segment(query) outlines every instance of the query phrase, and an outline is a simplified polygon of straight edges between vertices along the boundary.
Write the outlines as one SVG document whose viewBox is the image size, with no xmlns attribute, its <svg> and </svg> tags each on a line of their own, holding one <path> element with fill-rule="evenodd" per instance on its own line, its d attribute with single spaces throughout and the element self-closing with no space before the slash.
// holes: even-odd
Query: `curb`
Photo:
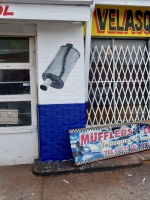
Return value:
<svg viewBox="0 0 150 200">
<path fill-rule="evenodd" d="M 143 160 L 146 156 L 143 155 L 143 159 L 140 158 L 140 156 L 142 157 L 142 153 L 144 152 L 142 152 L 135 154 L 125 155 L 120 157 L 110 158 L 106 160 L 100 161 L 95 162 L 87 164 L 80 166 L 75 166 L 73 160 L 60 161 L 54 162 L 41 162 L 40 159 L 35 159 L 34 162 L 33 170 L 35 174 L 40 176 L 51 175 L 59 175 L 73 173 L 83 173 L 94 172 L 103 171 L 114 170 L 122 168 L 129 168 L 138 166 L 142 165 L 143 161 Z M 147 151 L 149 151 L 148 154 L 150 154 L 150 150 Z M 139 157 L 138 154 L 140 154 L 140 155 Z"/>
</svg>

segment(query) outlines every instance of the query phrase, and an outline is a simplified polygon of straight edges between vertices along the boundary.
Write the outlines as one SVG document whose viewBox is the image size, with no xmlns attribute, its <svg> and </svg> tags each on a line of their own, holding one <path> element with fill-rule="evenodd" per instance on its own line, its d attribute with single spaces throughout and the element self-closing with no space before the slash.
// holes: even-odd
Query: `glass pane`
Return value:
<svg viewBox="0 0 150 200">
<path fill-rule="evenodd" d="M 150 70 L 149 55 L 149 50 L 147 46 L 147 41 L 143 40 L 136 40 L 130 39 L 126 40 L 120 39 L 113 39 L 115 40 L 93 38 L 91 42 L 90 66 L 89 73 L 89 84 L 88 88 L 89 96 L 88 100 L 87 119 L 87 125 L 94 125 L 114 123 L 127 122 L 146 120 L 149 118 L 149 109 L 150 105 L 149 90 L 150 86 L 149 75 Z"/>
<path fill-rule="evenodd" d="M 31 102 L 29 101 L 17 101 L 15 102 L 0 102 L 0 127 L 4 127 L 19 126 L 26 126 L 31 125 Z"/>
<path fill-rule="evenodd" d="M 115 40 L 114 58 L 115 64 L 115 81 L 128 81 L 132 80 L 135 81 L 137 77 L 141 80 L 144 74 L 145 79 L 148 75 L 145 70 L 146 64 L 145 65 L 148 55 L 146 55 L 148 51 L 143 49 L 146 47 L 146 41 L 142 40 Z M 143 75 L 142 72 L 145 71 L 145 72 Z M 138 75 L 137 73 L 138 71 Z"/>
<path fill-rule="evenodd" d="M 147 119 L 148 113 L 148 108 L 147 104 L 148 94 L 149 90 L 147 86 L 148 74 L 149 72 L 147 58 L 148 57 L 147 53 L 148 51 L 146 45 L 146 41 L 142 40 L 115 40 L 115 43 L 116 47 L 114 55 L 115 65 L 115 80 L 116 84 L 115 91 L 115 100 L 117 105 L 116 108 L 116 119 L 118 122 L 127 121 L 134 121 Z"/>
<path fill-rule="evenodd" d="M 89 85 L 88 92 L 89 90 L 88 107 L 88 125 L 90 125 L 103 124 L 104 122 L 108 123 L 108 121 L 114 122 L 113 121 L 114 104 L 113 97 L 114 97 L 113 90 L 113 49 L 112 40 L 110 39 L 100 39 L 92 38 L 91 43 L 90 65 L 91 65 L 89 72 Z"/>
<path fill-rule="evenodd" d="M 91 52 L 90 59 L 91 67 L 89 73 L 89 80 L 92 81 L 101 81 L 99 82 L 108 81 L 112 81 L 113 66 L 112 51 L 112 40 L 106 39 L 108 40 L 92 39 L 91 42 Z"/>
<path fill-rule="evenodd" d="M 21 38 L 11 37 L 13 38 L 0 37 L 0 63 L 25 63 L 29 62 L 29 38 Z"/>
<path fill-rule="evenodd" d="M 3 69 L 5 70 L 0 70 L 0 95 L 7 95 L 24 94 L 29 94 L 30 92 L 30 75 L 29 70 L 7 70 Z"/>
</svg>

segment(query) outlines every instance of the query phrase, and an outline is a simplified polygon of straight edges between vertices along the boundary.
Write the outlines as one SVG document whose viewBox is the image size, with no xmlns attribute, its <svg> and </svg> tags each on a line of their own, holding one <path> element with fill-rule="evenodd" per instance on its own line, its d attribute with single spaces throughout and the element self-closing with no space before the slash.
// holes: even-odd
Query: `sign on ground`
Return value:
<svg viewBox="0 0 150 200">
<path fill-rule="evenodd" d="M 150 125 L 146 124 L 124 124 L 124 125 L 108 127 L 107 126 L 83 129 L 78 129 L 70 130 L 69 132 L 71 148 L 74 160 L 75 165 L 81 165 L 87 163 L 119 156 L 145 150 L 150 149 Z"/>
</svg>

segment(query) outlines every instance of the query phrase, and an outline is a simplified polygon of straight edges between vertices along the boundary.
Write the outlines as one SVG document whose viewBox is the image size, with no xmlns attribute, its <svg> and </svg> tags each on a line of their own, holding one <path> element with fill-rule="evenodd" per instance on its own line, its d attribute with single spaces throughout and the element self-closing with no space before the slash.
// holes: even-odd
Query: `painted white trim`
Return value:
<svg viewBox="0 0 150 200">
<path fill-rule="evenodd" d="M 92 20 L 91 21 L 86 23 L 86 31 L 85 46 L 85 99 L 87 103 L 88 99 L 88 89 L 89 75 L 89 71 L 90 65 L 89 61 L 90 59 L 90 55 L 91 39 L 91 34 Z"/>
<path fill-rule="evenodd" d="M 24 156 L 20 156 L 17 158 L 0 158 L 0 166 L 8 166 L 12 165 L 27 164 L 33 164 L 34 163 L 34 159 L 35 159 L 39 156 L 30 156 L 26 157 Z"/>
<path fill-rule="evenodd" d="M 5 127 L 0 129 L 0 135 L 13 134 L 15 135 L 17 133 L 21 134 L 26 133 L 32 133 L 37 132 L 37 127 L 29 126 L 27 130 L 27 127 L 25 127 L 25 130 L 23 126 L 19 126 L 21 127 Z"/>
<path fill-rule="evenodd" d="M 3 6 L 3 11 L 1 15 L 0 14 L 0 19 L 7 19 L 32 20 L 50 20 L 69 21 L 89 21 L 90 19 L 90 6 L 86 6 L 64 5 L 43 5 L 23 4 L 25 5 L 17 4 L 3 4 L 2 2 L 1 6 Z M 7 10 L 8 8 L 8 12 L 12 14 L 10 15 L 4 15 L 4 11 L 5 9 Z M 6 6 L 10 6 L 6 8 Z"/>
<path fill-rule="evenodd" d="M 89 77 L 90 59 L 90 54 L 91 42 L 91 38 L 92 22 L 92 17 L 95 7 L 95 0 L 94 0 L 93 5 L 90 6 L 91 16 L 89 17 L 91 17 L 90 21 L 86 23 L 86 29 L 85 44 L 85 100 L 87 103 L 88 99 L 88 85 Z"/>
<path fill-rule="evenodd" d="M 139 0 L 120 0 L 122 1 L 118 0 L 114 0 L 116 1 L 112 0 L 107 1 L 109 0 L 95 0 L 96 4 L 103 5 L 113 5 L 128 6 L 139 6 L 141 7 L 150 6 L 150 1 L 148 0 L 141 0 L 143 1 Z"/>
<path fill-rule="evenodd" d="M 72 5 L 89 5 L 93 3 L 93 0 L 70 0 L 72 1 L 68 0 L 24 0 L 26 1 L 22 0 L 0 0 L 0 2 L 7 3 L 5 2 L 10 3 L 15 3 L 30 4 L 53 4 L 57 5 L 58 4 L 65 5 L 63 4 Z"/>
<path fill-rule="evenodd" d="M 10 22 L 6 23 L 3 19 L 3 23 L 0 24 L 0 35 L 5 36 L 13 36 L 11 35 L 16 36 L 36 36 L 37 32 L 37 29 L 35 24 L 25 24 L 20 22 L 20 24 L 18 23 L 19 24 L 15 24 L 11 22 L 10 24 Z"/>
</svg>

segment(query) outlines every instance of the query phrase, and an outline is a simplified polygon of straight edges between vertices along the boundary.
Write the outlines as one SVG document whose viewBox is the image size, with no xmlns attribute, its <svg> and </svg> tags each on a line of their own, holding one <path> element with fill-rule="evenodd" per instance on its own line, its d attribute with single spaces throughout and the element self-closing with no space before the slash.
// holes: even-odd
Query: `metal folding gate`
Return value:
<svg viewBox="0 0 150 200">
<path fill-rule="evenodd" d="M 150 63 L 149 65 L 150 57 L 149 46 L 149 41 L 141 40 L 116 40 L 112 39 L 108 40 L 103 40 L 95 39 L 92 40 L 91 49 L 90 67 L 89 76 L 88 100 L 87 117 L 87 124 L 92 126 L 96 125 L 129 122 L 148 120 L 150 117 L 150 89 L 149 91 L 150 83 Z"/>
</svg>

